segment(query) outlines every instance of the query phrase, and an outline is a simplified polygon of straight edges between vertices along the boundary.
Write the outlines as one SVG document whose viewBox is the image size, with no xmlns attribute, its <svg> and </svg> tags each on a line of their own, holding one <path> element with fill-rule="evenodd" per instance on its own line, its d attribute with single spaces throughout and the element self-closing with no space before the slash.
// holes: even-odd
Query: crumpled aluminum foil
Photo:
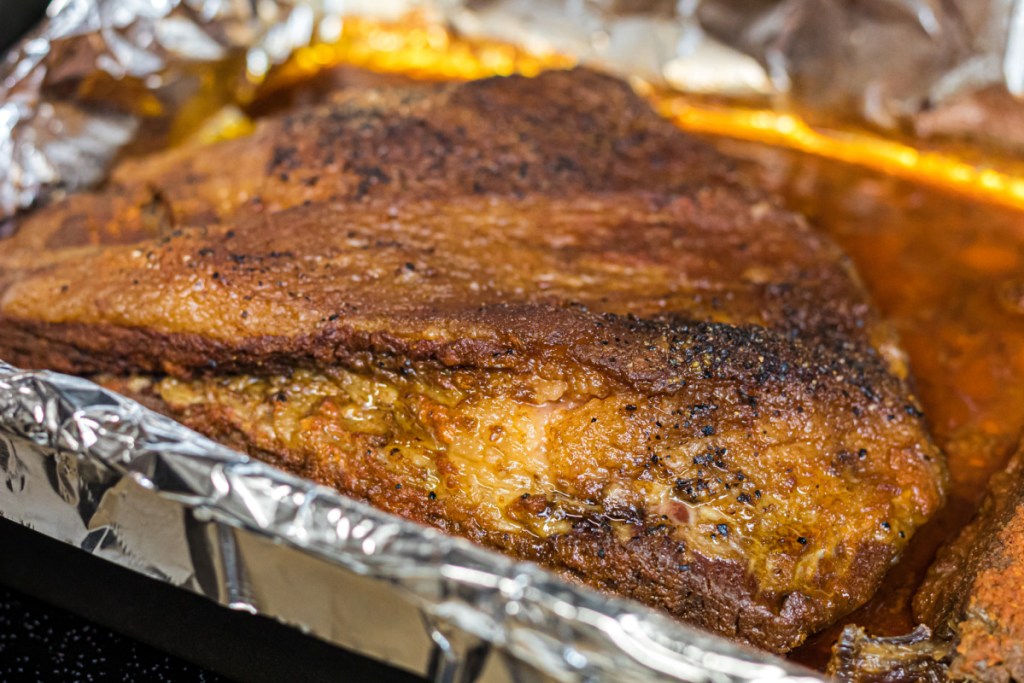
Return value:
<svg viewBox="0 0 1024 683">
<path fill-rule="evenodd" d="M 794 111 L 815 124 L 868 127 L 926 138 L 955 139 L 983 145 L 989 152 L 1016 153 L 1024 146 L 1024 0 L 658 0 L 439 0 L 450 22 L 468 35 L 495 37 L 579 56 L 582 60 L 684 92 L 733 98 L 745 104 L 753 101 Z"/>
<path fill-rule="evenodd" d="M 329 40 L 343 9 L 367 9 L 359 5 L 378 4 L 377 14 L 394 12 L 388 1 L 382 3 L 323 0 L 314 4 L 295 0 L 51 0 L 44 23 L 7 54 L 0 68 L 0 218 L 9 217 L 59 189 L 76 189 L 100 183 L 116 155 L 135 139 L 150 147 L 158 146 L 175 114 L 200 95 L 207 102 L 217 102 L 219 92 L 211 92 L 211 79 L 223 82 L 242 77 L 246 68 L 263 71 L 315 37 Z M 408 8 L 405 0 L 391 0 L 390 4 Z"/>
<path fill-rule="evenodd" d="M 1024 145 L 1024 62 L 1024 0 L 566 0 L 53 0 L 44 25 L 9 53 L 0 67 L 0 220 L 45 198 L 55 190 L 83 188 L 100 182 L 114 157 L 130 143 L 152 148 L 165 136 L 168 119 L 207 85 L 213 72 L 219 81 L 229 80 L 231 63 L 256 76 L 312 40 L 332 41 L 347 14 L 394 18 L 416 7 L 468 35 L 505 39 L 532 48 L 569 54 L 589 63 L 686 92 L 758 100 L 795 109 L 814 123 L 852 122 L 928 136 L 963 137 L 1012 152 Z"/>
<path fill-rule="evenodd" d="M 531 564 L 522 563 L 387 514 L 232 451 L 87 380 L 45 372 L 20 372 L 0 361 L 0 515 L 136 571 L 208 597 L 228 607 L 271 616 L 332 642 L 437 681 L 647 681 L 820 683 L 821 679 L 791 664 L 689 628 L 647 608 L 569 584 Z"/>
</svg>

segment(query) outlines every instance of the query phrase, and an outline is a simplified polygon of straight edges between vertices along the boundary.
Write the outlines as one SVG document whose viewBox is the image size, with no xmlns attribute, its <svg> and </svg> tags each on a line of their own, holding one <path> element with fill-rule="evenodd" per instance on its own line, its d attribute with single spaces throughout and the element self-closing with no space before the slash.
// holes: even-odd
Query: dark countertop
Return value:
<svg viewBox="0 0 1024 683">
<path fill-rule="evenodd" d="M 0 586 L 0 681 L 133 681 L 218 683 L 227 679 L 124 636 L 79 616 L 47 604 L 5 586 Z"/>
<path fill-rule="evenodd" d="M 50 605 L 4 585 L 0 585 L 0 681 L 172 681 L 214 683 L 228 679 L 125 636 L 70 612 Z M 0 53 L 42 16 L 49 0 L 0 0 L 0 15 L 5 19 L 0 26 Z M 2 552 L 30 563 L 33 559 L 20 552 L 25 549 L 5 544 Z"/>
<path fill-rule="evenodd" d="M 3 20 L 0 24 L 0 55 L 19 37 L 38 22 L 43 15 L 50 0 L 0 0 L 0 16 Z"/>
<path fill-rule="evenodd" d="M 273 620 L 222 607 L 208 599 L 133 572 L 0 517 L 0 681 L 218 681 L 231 680 L 274 683 L 284 680 L 311 683 L 345 680 L 384 683 L 416 683 L 423 679 L 323 642 Z"/>
</svg>

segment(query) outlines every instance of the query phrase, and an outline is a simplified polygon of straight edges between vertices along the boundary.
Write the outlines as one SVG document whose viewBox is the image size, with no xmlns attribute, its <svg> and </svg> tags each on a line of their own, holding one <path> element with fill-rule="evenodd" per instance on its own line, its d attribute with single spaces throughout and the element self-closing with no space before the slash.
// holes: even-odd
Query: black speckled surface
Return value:
<svg viewBox="0 0 1024 683">
<path fill-rule="evenodd" d="M 211 681 L 236 680 L 248 683 L 370 681 L 377 683 L 422 683 L 423 679 L 320 641 L 270 619 L 227 609 L 205 598 L 137 574 L 0 517 L 0 681 Z"/>
<path fill-rule="evenodd" d="M 121 635 L 87 620 L 29 597 L 6 587 L 0 586 L 0 681 L 80 681 L 84 683 L 106 681 L 196 682 L 208 683 L 220 682 L 226 679 Z"/>
</svg>

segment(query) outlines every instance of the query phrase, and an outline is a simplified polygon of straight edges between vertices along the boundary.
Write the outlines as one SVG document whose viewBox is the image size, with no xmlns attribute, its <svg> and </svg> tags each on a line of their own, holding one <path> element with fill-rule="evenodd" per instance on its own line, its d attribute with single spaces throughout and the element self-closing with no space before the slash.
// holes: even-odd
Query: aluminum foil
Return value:
<svg viewBox="0 0 1024 683">
<path fill-rule="evenodd" d="M 128 145 L 149 149 L 161 146 L 180 111 L 199 102 L 208 107 L 229 99 L 235 82 L 248 76 L 257 77 L 288 57 L 295 48 L 317 40 L 329 41 L 337 36 L 343 15 L 353 12 L 394 19 L 415 3 L 405 0 L 52 0 L 43 24 L 8 53 L 0 65 L 0 220 L 28 207 L 57 190 L 72 190 L 100 183 L 114 158 Z"/>
<path fill-rule="evenodd" d="M 863 125 L 921 135 L 963 137 L 1011 150 L 1024 145 L 1024 69 L 1024 0 L 653 0 L 439 0 L 450 22 L 468 34 L 495 37 L 568 53 L 623 74 L 636 75 L 679 91 L 743 99 L 759 98 L 779 108 L 792 108 L 813 122 Z"/>
<path fill-rule="evenodd" d="M 9 53 L 0 67 L 0 220 L 45 199 L 52 191 L 85 187 L 100 182 L 114 157 L 127 146 L 155 147 L 165 138 L 172 115 L 196 101 L 217 102 L 209 82 L 221 83 L 228 92 L 233 78 L 257 77 L 301 44 L 336 39 L 346 14 L 394 18 L 414 8 L 469 35 L 504 39 L 537 49 L 562 52 L 613 71 L 687 92 L 760 101 L 795 109 L 814 123 L 852 122 L 930 137 L 962 137 L 1013 153 L 1024 144 L 1024 54 L 1024 0 L 584 0 L 53 0 L 44 24 Z"/>
<path fill-rule="evenodd" d="M 787 662 L 694 630 L 633 602 L 612 599 L 567 583 L 529 563 L 522 563 L 382 512 L 239 454 L 86 380 L 45 372 L 20 372 L 0 362 L 0 512 L 2 516 L 151 577 L 206 596 L 231 608 L 271 616 L 324 639 L 437 681 L 650 681 L 815 683 L 822 679 Z"/>
</svg>

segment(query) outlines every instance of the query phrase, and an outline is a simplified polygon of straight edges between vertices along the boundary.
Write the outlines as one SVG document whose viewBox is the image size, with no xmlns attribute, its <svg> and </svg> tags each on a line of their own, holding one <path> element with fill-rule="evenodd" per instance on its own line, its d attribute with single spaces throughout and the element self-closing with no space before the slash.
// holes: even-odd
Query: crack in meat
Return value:
<svg viewBox="0 0 1024 683">
<path fill-rule="evenodd" d="M 1024 582 L 1024 446 L 1021 446 L 1004 471 L 993 477 L 987 494 L 975 518 L 956 539 L 939 553 L 914 601 L 915 613 L 918 619 L 932 627 L 938 637 L 955 643 L 956 648 L 950 664 L 950 676 L 957 680 L 996 681 L 1000 682 L 1024 680 L 1024 612 L 1020 607 L 1020 592 Z"/>
</svg>

